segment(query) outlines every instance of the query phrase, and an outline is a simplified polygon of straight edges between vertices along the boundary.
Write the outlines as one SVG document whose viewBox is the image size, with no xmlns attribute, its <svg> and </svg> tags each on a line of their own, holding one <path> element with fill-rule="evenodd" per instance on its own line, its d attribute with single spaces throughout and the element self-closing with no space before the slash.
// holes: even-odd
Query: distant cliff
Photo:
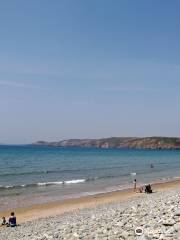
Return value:
<svg viewBox="0 0 180 240">
<path fill-rule="evenodd" d="M 147 137 L 143 138 L 129 137 L 110 137 L 112 138 L 92 139 L 75 139 L 63 140 L 55 142 L 38 141 L 32 145 L 36 145 L 49 146 L 56 147 L 74 147 L 105 148 L 120 148 L 141 149 L 171 149 L 180 150 L 180 138 L 168 137 Z"/>
</svg>

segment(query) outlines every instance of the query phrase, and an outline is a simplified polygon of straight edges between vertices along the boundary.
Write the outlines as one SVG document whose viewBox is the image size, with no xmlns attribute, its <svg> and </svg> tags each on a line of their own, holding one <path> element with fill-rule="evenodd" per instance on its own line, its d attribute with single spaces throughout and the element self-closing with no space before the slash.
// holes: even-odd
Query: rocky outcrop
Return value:
<svg viewBox="0 0 180 240">
<path fill-rule="evenodd" d="M 34 145 L 48 146 L 57 147 L 82 147 L 101 148 L 121 148 L 142 149 L 171 149 L 180 150 L 180 138 L 162 137 L 148 137 L 144 138 L 128 137 L 111 137 L 113 138 L 92 139 L 73 139 L 65 140 L 54 142 L 39 141 L 33 144 Z"/>
</svg>

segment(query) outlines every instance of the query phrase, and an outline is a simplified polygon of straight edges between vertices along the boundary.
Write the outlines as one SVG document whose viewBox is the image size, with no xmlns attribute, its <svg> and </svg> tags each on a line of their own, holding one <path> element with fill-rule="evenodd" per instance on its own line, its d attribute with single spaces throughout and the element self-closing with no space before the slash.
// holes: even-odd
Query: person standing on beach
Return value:
<svg viewBox="0 0 180 240">
<path fill-rule="evenodd" d="M 134 178 L 134 192 L 136 192 L 137 182 L 136 178 L 135 180 Z"/>
</svg>

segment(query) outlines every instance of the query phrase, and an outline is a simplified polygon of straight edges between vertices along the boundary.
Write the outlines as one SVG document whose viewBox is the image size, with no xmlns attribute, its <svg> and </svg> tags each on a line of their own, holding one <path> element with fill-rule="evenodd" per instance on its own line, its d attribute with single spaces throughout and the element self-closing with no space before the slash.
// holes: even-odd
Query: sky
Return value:
<svg viewBox="0 0 180 240">
<path fill-rule="evenodd" d="M 179 12 L 180 6 L 180 1 L 154 0 L 148 1 L 140 0 L 136 1 L 132 0 L 60 0 L 33 0 L 29 1 L 19 0 L 0 1 L 0 142 L 9 144 L 30 143 L 40 140 L 53 141 L 72 138 L 96 138 L 116 136 L 180 136 L 180 16 Z"/>
</svg>

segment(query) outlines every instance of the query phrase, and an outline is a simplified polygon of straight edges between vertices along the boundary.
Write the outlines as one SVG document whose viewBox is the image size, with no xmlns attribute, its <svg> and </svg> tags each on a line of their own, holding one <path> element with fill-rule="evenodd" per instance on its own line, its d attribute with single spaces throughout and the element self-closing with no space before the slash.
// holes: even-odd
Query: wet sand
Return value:
<svg viewBox="0 0 180 240">
<path fill-rule="evenodd" d="M 12 209 L 12 211 L 15 211 L 18 221 L 18 223 L 22 223 L 27 221 L 31 221 L 37 219 L 52 216 L 60 215 L 67 212 L 78 211 L 79 209 L 88 208 L 92 208 L 105 203 L 119 202 L 123 202 L 129 199 L 134 198 L 140 196 L 145 193 L 136 193 L 131 189 L 126 189 L 124 190 L 116 191 L 112 192 L 99 194 L 90 196 L 72 199 L 62 201 L 47 203 L 48 204 L 35 205 L 31 207 L 24 208 Z M 152 185 L 153 191 L 163 192 L 168 190 L 180 188 L 180 180 L 175 180 L 177 181 L 173 181 L 164 183 L 157 183 Z M 0 217 L 4 216 L 8 217 L 11 210 L 8 211 L 0 212 Z"/>
</svg>

